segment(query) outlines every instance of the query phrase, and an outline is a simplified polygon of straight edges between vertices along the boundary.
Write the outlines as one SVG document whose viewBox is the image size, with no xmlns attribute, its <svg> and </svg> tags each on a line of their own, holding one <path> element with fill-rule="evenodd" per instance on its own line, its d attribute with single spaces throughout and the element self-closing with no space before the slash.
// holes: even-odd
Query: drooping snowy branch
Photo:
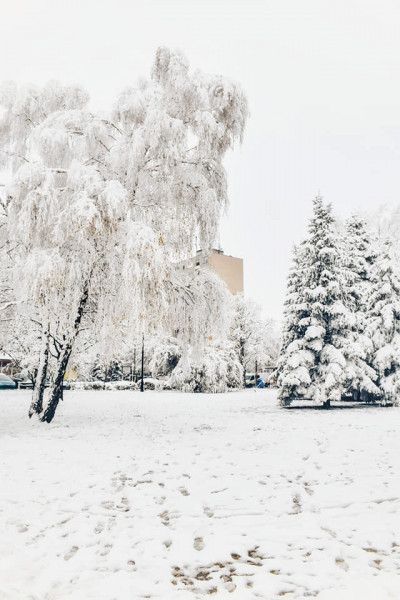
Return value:
<svg viewBox="0 0 400 600">
<path fill-rule="evenodd" d="M 128 89 L 120 96 L 112 113 L 106 117 L 91 113 L 87 108 L 88 95 L 79 87 L 65 87 L 52 83 L 44 88 L 3 86 L 1 99 L 5 112 L 0 124 L 2 162 L 12 169 L 13 179 L 6 189 L 5 209 L 9 240 L 17 247 L 12 266 L 14 299 L 30 307 L 42 329 L 42 347 L 47 349 L 49 339 L 55 347 L 47 354 L 56 358 L 52 368 L 54 383 L 43 419 L 51 421 L 61 393 L 62 378 L 82 327 L 89 327 L 105 341 L 140 330 L 146 333 L 174 328 L 197 341 L 211 335 L 224 314 L 223 307 L 211 298 L 222 297 L 211 277 L 202 276 L 191 281 L 178 270 L 176 261 L 191 254 L 195 247 L 209 248 L 216 238 L 221 213 L 227 203 L 227 182 L 222 162 L 225 152 L 241 139 L 248 114 L 246 98 L 238 86 L 220 77 L 191 74 L 184 56 L 161 47 L 157 52 L 151 78 Z"/>
</svg>

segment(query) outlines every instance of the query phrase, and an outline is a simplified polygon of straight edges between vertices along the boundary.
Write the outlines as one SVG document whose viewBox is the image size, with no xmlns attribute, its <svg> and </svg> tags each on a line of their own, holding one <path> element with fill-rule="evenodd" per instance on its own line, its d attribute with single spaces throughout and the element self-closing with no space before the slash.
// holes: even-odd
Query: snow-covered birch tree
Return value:
<svg viewBox="0 0 400 600">
<path fill-rule="evenodd" d="M 15 299 L 30 306 L 41 327 L 42 339 L 37 378 L 30 414 L 39 414 L 42 421 L 52 421 L 62 393 L 62 381 L 77 338 L 83 326 L 92 326 L 99 336 L 133 329 L 151 332 L 163 326 L 167 328 L 184 307 L 191 330 L 205 336 L 210 325 L 206 322 L 216 311 L 217 304 L 208 294 L 205 312 L 192 309 L 205 292 L 175 268 L 174 263 L 192 252 L 195 245 L 205 249 L 213 244 L 218 229 L 220 213 L 227 205 L 226 175 L 222 162 L 225 152 L 241 139 L 248 114 L 246 98 L 239 86 L 220 77 L 190 72 L 186 59 L 180 53 L 161 48 L 157 51 L 151 77 L 124 91 L 110 116 L 96 115 L 87 108 L 87 94 L 79 88 L 65 88 L 53 83 L 43 89 L 5 87 L 2 98 L 5 111 L 0 127 L 3 165 L 7 160 L 13 171 L 12 181 L 7 187 L 6 207 L 8 235 L 18 247 L 13 270 Z M 44 403 L 44 382 L 49 370 L 49 354 L 53 361 L 52 383 Z"/>
<path fill-rule="evenodd" d="M 257 361 L 258 369 L 261 372 L 265 366 L 273 364 L 276 358 L 276 339 L 277 335 L 272 322 L 262 319 L 261 314 L 261 308 L 254 302 L 245 298 L 242 294 L 238 294 L 232 297 L 232 313 L 231 328 L 229 338 L 233 345 L 243 372 L 243 385 L 246 386 L 246 372 L 254 372 Z"/>
</svg>

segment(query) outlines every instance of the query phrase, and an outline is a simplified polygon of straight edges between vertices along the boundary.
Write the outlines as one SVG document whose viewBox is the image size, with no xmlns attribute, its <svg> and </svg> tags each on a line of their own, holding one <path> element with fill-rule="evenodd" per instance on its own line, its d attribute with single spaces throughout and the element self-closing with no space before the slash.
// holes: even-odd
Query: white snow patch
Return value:
<svg viewBox="0 0 400 600">
<path fill-rule="evenodd" d="M 243 600 L 316 597 L 320 600 L 364 598 L 392 599 L 400 597 L 400 514 L 399 411 L 395 408 L 360 408 L 352 410 L 286 410 L 278 408 L 275 390 L 247 390 L 240 393 L 221 395 L 193 395 L 176 393 L 69 391 L 50 426 L 27 420 L 30 395 L 28 391 L 0 392 L 1 413 L 0 568 L 0 600 L 127 600 L 146 598 L 168 600 L 213 597 Z"/>
</svg>

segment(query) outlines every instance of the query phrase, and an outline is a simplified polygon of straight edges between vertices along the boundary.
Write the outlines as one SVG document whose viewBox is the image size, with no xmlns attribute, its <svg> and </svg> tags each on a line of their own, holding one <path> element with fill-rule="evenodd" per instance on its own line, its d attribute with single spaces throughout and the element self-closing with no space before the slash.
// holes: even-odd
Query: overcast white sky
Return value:
<svg viewBox="0 0 400 600">
<path fill-rule="evenodd" d="M 262 304 L 266 315 L 280 317 L 293 242 L 299 241 L 305 233 L 313 198 L 319 190 L 339 214 L 346 216 L 354 209 L 375 210 L 380 203 L 398 203 L 400 193 L 400 1 L 393 0 L 105 0 L 0 0 L 0 79 L 42 84 L 51 79 L 81 83 L 89 90 L 94 107 L 107 108 L 121 90 L 139 77 L 148 75 L 157 46 L 164 45 L 183 50 L 193 68 L 228 76 L 241 83 L 248 96 L 251 114 L 243 146 L 226 159 L 231 205 L 221 231 L 221 245 L 226 253 L 245 258 L 245 292 Z"/>
</svg>

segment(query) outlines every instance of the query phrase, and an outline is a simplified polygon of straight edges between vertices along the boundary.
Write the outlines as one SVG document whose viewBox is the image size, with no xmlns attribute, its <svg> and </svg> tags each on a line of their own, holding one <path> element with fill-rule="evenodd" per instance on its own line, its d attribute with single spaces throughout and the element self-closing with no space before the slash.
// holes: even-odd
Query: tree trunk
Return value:
<svg viewBox="0 0 400 600">
<path fill-rule="evenodd" d="M 89 282 L 86 283 L 78 308 L 77 315 L 75 320 L 73 333 L 69 342 L 61 349 L 60 356 L 58 360 L 54 379 L 50 391 L 48 404 L 41 418 L 42 422 L 50 423 L 54 417 L 58 404 L 63 395 L 63 382 L 68 363 L 72 350 L 74 341 L 75 341 L 79 333 L 83 312 L 88 299 L 89 289 L 88 291 Z"/>
<path fill-rule="evenodd" d="M 72 349 L 72 345 L 68 344 L 64 349 L 57 364 L 57 370 L 50 391 L 48 404 L 41 418 L 42 422 L 50 423 L 54 417 L 58 404 L 63 395 L 63 385 L 64 377 L 68 364 Z"/>
<path fill-rule="evenodd" d="M 240 344 L 240 348 L 239 361 L 243 368 L 243 387 L 246 388 L 246 377 L 245 358 L 244 343 L 241 339 Z"/>
<path fill-rule="evenodd" d="M 327 400 L 323 403 L 322 408 L 325 409 L 329 409 L 330 407 L 330 400 Z"/>
<path fill-rule="evenodd" d="M 42 334 L 42 341 L 40 351 L 39 364 L 32 396 L 32 399 L 29 411 L 29 418 L 31 418 L 33 414 L 40 414 L 43 409 L 43 398 L 47 373 L 49 354 L 49 337 L 48 328 L 44 328 Z"/>
</svg>

